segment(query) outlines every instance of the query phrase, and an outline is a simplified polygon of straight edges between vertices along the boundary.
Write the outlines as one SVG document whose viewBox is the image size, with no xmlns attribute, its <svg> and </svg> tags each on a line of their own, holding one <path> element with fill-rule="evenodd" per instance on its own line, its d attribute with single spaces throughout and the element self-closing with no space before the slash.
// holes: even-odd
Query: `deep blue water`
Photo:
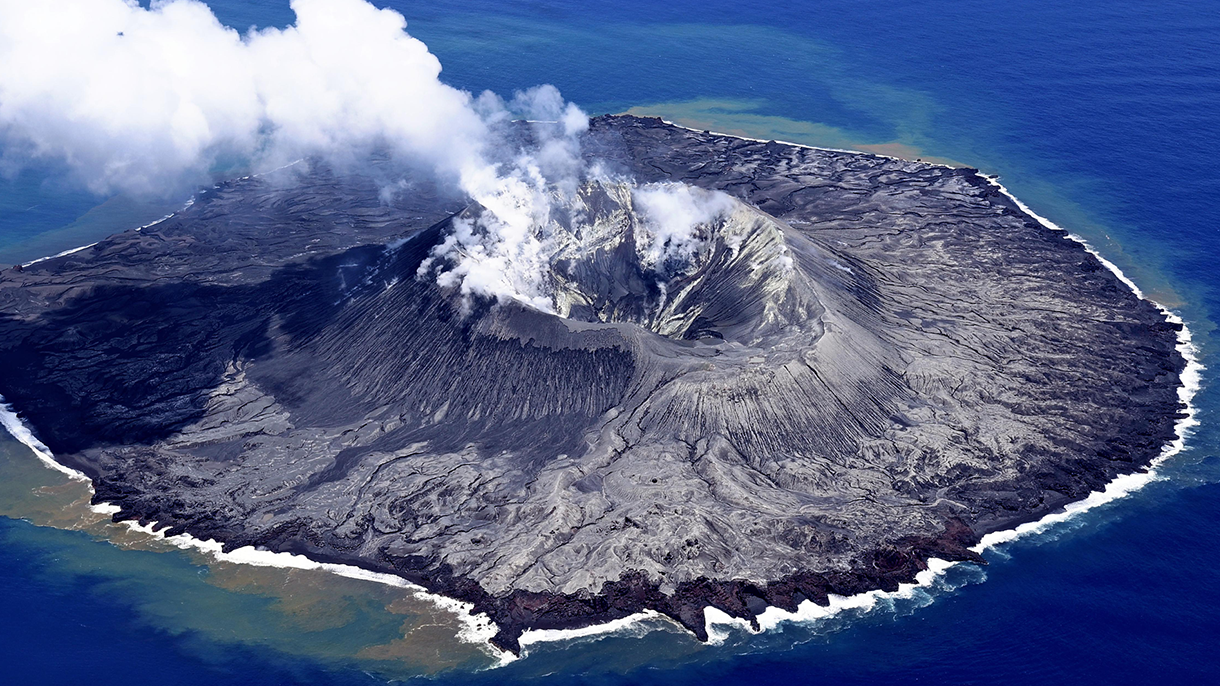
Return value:
<svg viewBox="0 0 1220 686">
<path fill-rule="evenodd" d="M 461 88 L 503 92 L 549 81 L 592 113 L 705 99 L 709 118 L 745 112 L 756 127 L 782 120 L 822 123 L 859 144 L 897 142 L 1001 174 L 1005 185 L 1035 210 L 1086 237 L 1155 297 L 1180 311 L 1195 332 L 1206 362 L 1220 370 L 1213 331 L 1220 309 L 1220 214 L 1213 196 L 1220 188 L 1220 3 L 1018 0 L 1011 2 L 701 2 L 445 0 L 426 3 L 393 2 L 446 67 L 442 78 Z M 1069 682 L 1080 684 L 1199 681 L 1220 674 L 1220 436 L 1213 426 L 1220 397 L 1207 384 L 1197 398 L 1202 425 L 1183 454 L 1162 470 L 1168 478 L 1044 536 L 1008 545 L 985 570 L 954 569 L 947 589 L 924 607 L 904 606 L 815 630 L 792 629 L 744 648 L 667 654 L 662 640 L 615 638 L 575 647 L 546 649 L 501 671 L 441 679 L 464 683 L 871 683 L 894 680 L 967 683 Z M 90 571 L 87 561 L 108 546 L 79 535 L 0 518 L 0 654 L 6 683 L 175 684 L 369 683 L 375 680 L 357 669 L 316 663 L 270 650 L 167 629 L 148 618 L 137 572 Z M 70 223 L 101 200 L 63 187 L 46 169 L 0 184 L 0 254 L 18 244 L 55 245 L 49 231 Z M 284 25 L 293 18 L 284 0 L 210 2 L 222 21 L 236 27 Z"/>
</svg>

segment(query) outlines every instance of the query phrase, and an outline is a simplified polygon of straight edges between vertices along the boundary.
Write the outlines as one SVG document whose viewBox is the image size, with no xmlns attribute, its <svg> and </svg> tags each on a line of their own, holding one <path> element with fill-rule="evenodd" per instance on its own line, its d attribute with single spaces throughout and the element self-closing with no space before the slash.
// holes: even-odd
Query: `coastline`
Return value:
<svg viewBox="0 0 1220 686">
<path fill-rule="evenodd" d="M 27 268 L 35 264 L 54 259 L 71 255 L 91 248 L 101 241 L 95 241 L 95 242 L 62 251 L 53 255 L 41 257 L 22 264 L 22 268 Z M 157 225 L 175 216 L 179 212 L 188 208 L 195 202 L 193 196 L 177 211 L 169 213 L 156 220 L 137 227 L 131 230 L 138 232 Z"/>
<path fill-rule="evenodd" d="M 298 554 L 261 550 L 248 546 L 226 552 L 222 543 L 211 539 L 203 540 L 186 533 L 167 536 L 164 532 L 169 528 L 154 521 L 142 526 L 138 520 L 123 520 L 117 523 L 153 539 L 166 542 L 180 549 L 197 551 L 214 560 L 234 564 L 283 569 L 321 570 L 338 576 L 371 582 L 411 591 L 414 596 L 458 617 L 464 628 L 456 637 L 463 642 L 478 645 L 502 666 L 518 658 L 510 652 L 499 649 L 489 641 L 497 630 L 484 613 L 474 613 L 472 604 L 430 592 L 423 587 L 395 575 L 372 571 L 351 565 L 319 562 Z M 50 450 L 36 438 L 4 398 L 0 396 L 0 424 L 13 438 L 27 447 L 44 466 L 86 484 L 90 494 L 94 493 L 91 480 L 83 473 L 56 461 Z M 90 510 L 108 517 L 119 511 L 117 506 L 104 502 L 89 504 Z"/>
<path fill-rule="evenodd" d="M 922 159 L 913 160 L 908 158 L 872 151 L 820 146 L 793 142 L 780 139 L 765 139 L 701 129 L 685 126 L 661 117 L 656 117 L 666 124 L 681 129 L 698 133 L 709 133 L 710 135 L 721 136 L 762 143 L 767 143 L 771 142 L 794 147 L 848 154 L 871 156 L 899 161 L 926 165 L 948 169 L 960 169 L 966 165 L 955 165 L 942 162 L 926 161 Z M 1040 217 L 1031 213 L 1030 214 L 1041 221 Z M 1026 210 L 1025 206 L 1021 205 L 1022 209 Z M 984 176 L 980 171 L 980 176 Z"/>
<path fill-rule="evenodd" d="M 1183 325 L 1178 334 L 1178 350 L 1188 362 L 1180 375 L 1179 397 L 1186 406 L 1185 415 L 1175 423 L 1175 437 L 1143 470 L 1118 476 L 1104 488 L 1037 520 L 1006 530 L 988 533 L 972 550 L 979 552 L 1044 529 L 1104 503 L 1120 498 L 1157 479 L 1156 467 L 1183 449 L 1191 429 L 1198 424 L 1192 399 L 1199 388 L 1201 366 L 1188 328 Z M 482 615 L 472 615 L 473 605 L 435 594 L 394 575 L 372 572 L 354 566 L 323 563 L 298 555 L 243 548 L 225 554 L 221 543 L 196 539 L 188 534 L 166 537 L 155 521 L 142 528 L 135 520 L 127 523 L 132 529 L 168 541 L 181 548 L 194 548 L 223 561 L 267 567 L 321 569 L 332 573 L 415 590 L 437 604 L 469 620 L 470 633 L 463 638 L 486 645 L 489 652 L 504 665 L 517 657 L 497 648 L 488 641 L 497 629 Z M 710 643 L 723 642 L 728 633 L 712 626 L 743 626 L 752 633 L 768 631 L 785 622 L 809 622 L 832 616 L 845 609 L 873 607 L 882 598 L 908 596 L 917 588 L 930 586 L 956 563 L 930 557 L 927 568 L 916 575 L 915 583 L 903 584 L 894 593 L 875 590 L 849 596 L 831 596 L 829 606 L 817 605 L 806 599 L 793 614 L 771 606 L 758 616 L 759 628 L 756 632 L 746 620 L 734 618 L 710 606 L 703 610 Z M 522 645 L 558 641 L 617 632 L 661 614 L 644 612 L 606 623 L 568 630 L 531 630 L 522 635 Z M 0 420 L 13 436 L 32 450 L 46 466 L 78 479 L 89 480 L 84 475 L 57 462 L 53 456 L 6 405 L 0 411 Z M 1066 233 L 1067 237 L 1080 243 L 1141 299 L 1148 300 L 1134 283 L 1083 240 L 1034 213 L 992 177 L 979 173 L 1021 209 L 1047 228 Z M 786 142 L 791 146 L 911 161 L 877 153 L 819 147 Z M 1179 316 L 1150 300 L 1170 323 L 1183 324 Z M 95 504 L 98 513 L 113 514 L 113 505 Z M 35 262 L 88 249 L 88 244 Z M 917 163 L 952 168 L 946 165 L 922 161 Z M 739 139 L 766 142 L 760 139 L 732 136 Z"/>
<path fill-rule="evenodd" d="M 889 158 L 923 162 L 957 168 L 970 166 L 956 160 L 924 153 L 916 146 L 896 140 L 874 143 L 863 142 L 849 131 L 838 127 L 774 115 L 758 114 L 755 103 L 745 100 L 696 99 L 692 101 L 666 102 L 632 106 L 616 114 L 661 119 L 674 126 L 698 132 L 708 132 L 748 140 L 773 140 L 782 143 L 820 149 L 877 155 Z M 772 139 L 759 139 L 751 131 L 768 131 L 781 137 Z M 805 144 L 791 143 L 793 137 L 814 141 Z M 678 119 L 687 123 L 679 125 Z"/>
</svg>

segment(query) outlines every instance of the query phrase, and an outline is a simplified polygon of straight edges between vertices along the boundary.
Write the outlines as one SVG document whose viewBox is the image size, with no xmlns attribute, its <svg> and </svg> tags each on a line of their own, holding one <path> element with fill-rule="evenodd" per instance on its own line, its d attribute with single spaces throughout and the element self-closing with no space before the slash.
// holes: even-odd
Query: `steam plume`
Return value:
<svg viewBox="0 0 1220 686">
<path fill-rule="evenodd" d="M 10 166 L 24 157 L 60 158 L 95 192 L 159 193 L 167 183 L 201 179 L 216 160 L 234 157 L 270 161 L 307 155 L 343 156 L 381 145 L 454 175 L 477 163 L 487 126 L 473 108 L 471 96 L 439 81 L 440 63 L 421 42 L 406 34 L 403 16 L 358 0 L 292 0 L 297 22 L 285 29 L 267 29 L 243 35 L 221 24 L 206 5 L 195 0 L 155 1 L 150 10 L 122 0 L 0 0 L 0 125 Z"/>
<path fill-rule="evenodd" d="M 32 159 L 54 159 L 66 163 L 78 180 L 97 193 L 165 194 L 204 180 L 219 162 L 245 160 L 264 168 L 304 157 L 319 157 L 335 162 L 359 162 L 373 150 L 388 150 L 398 161 L 431 169 L 445 182 L 455 184 L 484 209 L 477 220 L 455 222 L 453 231 L 433 254 L 448 266 L 435 272 L 440 285 L 459 289 L 466 299 L 475 295 L 517 300 L 549 310 L 544 278 L 553 248 L 547 232 L 555 199 L 569 198 L 592 172 L 582 161 L 578 140 L 588 126 L 587 116 L 548 85 L 518 93 L 508 102 L 489 92 L 476 97 L 441 82 L 439 60 L 406 31 L 407 21 L 397 12 L 377 8 L 363 0 L 290 0 L 297 19 L 291 26 L 240 33 L 223 25 L 200 0 L 155 0 L 147 10 L 131 0 L 0 0 L 0 138 L 3 167 L 11 170 Z M 648 247 L 654 262 L 690 247 L 694 226 L 722 213 L 727 199 L 677 186 L 641 191 L 639 202 L 651 218 L 655 242 Z M 527 153 L 502 149 L 493 134 L 512 114 L 556 123 L 537 130 L 537 146 Z"/>
</svg>

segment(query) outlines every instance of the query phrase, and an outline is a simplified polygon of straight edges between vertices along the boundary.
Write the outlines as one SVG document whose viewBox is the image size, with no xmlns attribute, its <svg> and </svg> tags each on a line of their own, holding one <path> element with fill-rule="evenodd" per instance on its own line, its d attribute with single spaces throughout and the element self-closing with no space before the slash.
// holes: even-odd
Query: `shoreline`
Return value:
<svg viewBox="0 0 1220 686">
<path fill-rule="evenodd" d="M 137 232 L 161 224 L 193 206 L 199 193 L 194 193 L 178 209 L 155 220 L 131 229 L 125 229 L 117 233 L 129 230 Z M 35 264 L 71 255 L 88 249 L 96 245 L 106 238 L 88 244 L 68 249 L 55 254 L 41 257 L 21 264 L 21 268 L 27 268 Z M 292 162 L 264 171 L 241 176 L 234 179 L 241 181 L 268 175 L 294 166 L 301 163 L 305 159 L 298 159 Z M 219 188 L 219 184 L 213 184 L 210 189 Z"/>
<path fill-rule="evenodd" d="M 1011 200 L 1019 209 L 1050 230 L 1062 232 L 1080 244 L 1141 299 L 1152 303 L 1167 321 L 1181 325 L 1176 348 L 1187 362 L 1179 376 L 1178 397 L 1185 406 L 1184 414 L 1175 422 L 1175 437 L 1141 470 L 1119 475 L 1102 489 L 1032 522 L 986 534 L 971 550 L 978 553 L 1033 533 L 1039 533 L 1082 512 L 1133 493 L 1158 478 L 1156 468 L 1185 448 L 1187 438 L 1198 423 L 1193 399 L 1200 387 L 1202 366 L 1190 332 L 1180 316 L 1144 296 L 1139 287 L 1081 238 L 1033 212 L 1004 188 L 993 176 L 975 172 Z M 358 578 L 416 591 L 416 595 L 458 615 L 467 629 L 459 634 L 459 640 L 481 645 L 501 666 L 518 658 L 510 652 L 499 649 L 489 641 L 498 629 L 483 613 L 473 614 L 473 604 L 433 593 L 396 575 L 374 572 L 356 566 L 318 562 L 300 554 L 263 552 L 247 546 L 225 554 L 222 544 L 184 534 L 166 537 L 156 521 L 142 527 L 136 520 L 125 521 L 131 529 L 167 541 L 180 548 L 200 550 L 215 559 L 233 563 L 278 568 L 319 569 L 341 576 Z M 747 620 L 733 617 L 708 605 L 703 610 L 709 644 L 718 645 L 728 637 L 727 630 L 712 627 L 739 626 L 754 634 L 769 631 L 786 622 L 808 623 L 833 616 L 846 609 L 872 609 L 880 599 L 909 597 L 915 589 L 929 587 L 956 563 L 929 557 L 926 569 L 916 574 L 914 582 L 900 585 L 896 592 L 873 590 L 849 596 L 831 595 L 826 607 L 805 599 L 793 613 L 771 606 L 755 617 L 760 627 L 755 631 Z M 549 629 L 527 630 L 520 636 L 521 656 L 526 656 L 528 645 L 616 633 L 647 620 L 666 617 L 653 611 L 645 611 L 612 621 L 573 629 Z M 14 438 L 28 447 L 44 465 L 77 480 L 91 481 L 82 473 L 61 464 L 0 397 L 0 421 Z M 882 154 L 775 141 L 796 147 L 878 157 L 952 169 L 951 165 L 911 160 Z M 83 251 L 96 243 L 35 260 L 31 264 Z M 97 513 L 113 514 L 118 508 L 107 503 L 90 505 Z M 771 141 L 719 133 L 715 135 L 765 143 Z M 137 229 L 147 228 L 173 217 L 175 213 Z M 685 131 L 702 131 L 672 124 Z"/>
<path fill-rule="evenodd" d="M 26 268 L 39 263 L 71 255 L 89 249 L 99 244 L 100 240 L 89 244 L 65 250 L 53 255 L 41 257 L 22 264 L 21 267 Z M 194 202 L 194 197 L 192 197 L 177 211 L 169 213 L 154 221 L 134 228 L 133 231 L 138 232 L 157 225 L 172 218 L 180 212 L 190 207 Z"/>
<path fill-rule="evenodd" d="M 871 151 L 819 146 L 776 139 L 763 139 L 720 132 L 708 129 L 698 129 L 682 125 L 660 117 L 655 117 L 666 124 L 683 130 L 762 143 L 776 143 L 794 147 L 847 154 L 871 156 L 911 163 L 951 169 L 970 168 L 966 165 L 957 166 L 940 162 L 925 161 L 921 158 L 915 160 Z M 1039 216 L 1029 212 L 1033 216 L 1040 221 L 1043 221 Z M 1015 201 L 1013 197 L 1005 191 L 1006 195 Z M 1025 207 L 1021 204 L 1022 209 L 1027 211 Z M 987 176 L 979 172 L 980 176 Z"/>
<path fill-rule="evenodd" d="M 701 112 L 710 119 L 704 120 L 698 116 L 676 114 L 672 108 L 705 103 L 714 110 L 719 108 L 716 100 L 697 99 L 692 101 L 636 105 L 613 114 L 647 118 L 657 118 L 672 126 L 700 133 L 706 132 L 711 134 L 761 142 L 773 141 L 782 144 L 828 151 L 873 155 L 890 159 L 902 160 L 952 168 L 966 168 L 971 166 L 953 159 L 921 152 L 915 145 L 895 140 L 872 143 L 866 143 L 846 130 L 812 121 L 794 119 L 773 115 L 756 115 L 744 110 L 721 112 L 725 116 L 756 116 L 763 120 L 776 120 L 779 124 L 806 125 L 816 130 L 822 128 L 821 134 L 825 137 L 839 139 L 834 143 L 819 144 L 813 143 L 796 143 L 782 138 L 762 139 L 747 134 L 743 127 L 740 134 L 717 130 L 716 112 L 708 111 Z M 802 135 L 797 131 L 783 131 L 766 126 L 766 122 L 759 122 L 760 126 L 780 135 Z M 682 124 L 667 117 L 678 116 L 689 124 Z M 732 126 L 731 122 L 721 121 L 722 125 Z M 818 138 L 816 131 L 811 137 Z"/>
<path fill-rule="evenodd" d="M 155 540 L 163 541 L 183 550 L 195 550 L 214 560 L 227 563 L 281 569 L 320 570 L 342 577 L 362 580 L 412 591 L 413 595 L 457 616 L 464 628 L 456 637 L 463 642 L 478 645 L 502 666 L 519 658 L 510 652 L 501 650 L 489 641 L 498 629 L 483 613 L 474 613 L 472 604 L 432 592 L 399 576 L 365 569 L 352 565 L 319 562 L 299 554 L 261 550 L 248 546 L 225 552 L 223 544 L 213 539 L 204 540 L 187 533 L 168 536 L 164 533 L 169 527 L 152 520 L 145 526 L 133 518 L 116 522 Z M 88 476 L 57 461 L 47 447 L 37 439 L 4 398 L 0 395 L 0 425 L 16 440 L 29 448 L 44 466 L 86 484 L 90 494 L 94 493 L 92 481 Z M 90 503 L 89 508 L 99 514 L 111 516 L 121 510 L 110 502 Z"/>
</svg>

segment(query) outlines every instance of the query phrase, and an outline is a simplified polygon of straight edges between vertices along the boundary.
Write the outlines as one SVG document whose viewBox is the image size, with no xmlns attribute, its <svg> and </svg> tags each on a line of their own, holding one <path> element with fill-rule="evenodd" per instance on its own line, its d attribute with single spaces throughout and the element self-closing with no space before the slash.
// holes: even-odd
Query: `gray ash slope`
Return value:
<svg viewBox="0 0 1220 686">
<path fill-rule="evenodd" d="M 479 304 L 464 316 L 454 296 L 415 274 L 463 206 L 421 186 L 384 206 L 370 180 L 311 173 L 287 188 L 252 179 L 223 184 L 162 225 L 117 235 L 86 251 L 0 274 L 0 390 L 63 461 L 93 478 L 98 499 L 120 506 L 119 518 L 139 518 L 233 546 L 257 545 L 399 574 L 440 593 L 470 601 L 499 625 L 498 645 L 514 649 L 522 630 L 590 625 L 652 607 L 702 635 L 707 604 L 739 617 L 909 581 L 929 557 L 977 559 L 967 548 L 986 533 L 1038 518 L 1151 461 L 1174 435 L 1182 360 L 1172 326 L 1075 242 L 1037 223 L 974 171 L 711 135 L 631 116 L 593 119 L 583 150 L 641 181 L 678 181 L 727 192 L 741 202 L 730 215 L 736 238 L 712 243 L 696 266 L 661 294 L 609 230 L 605 243 L 562 264 L 563 317 L 511 304 Z M 629 197 L 593 186 L 584 199 L 625 234 L 632 229 Z"/>
</svg>

